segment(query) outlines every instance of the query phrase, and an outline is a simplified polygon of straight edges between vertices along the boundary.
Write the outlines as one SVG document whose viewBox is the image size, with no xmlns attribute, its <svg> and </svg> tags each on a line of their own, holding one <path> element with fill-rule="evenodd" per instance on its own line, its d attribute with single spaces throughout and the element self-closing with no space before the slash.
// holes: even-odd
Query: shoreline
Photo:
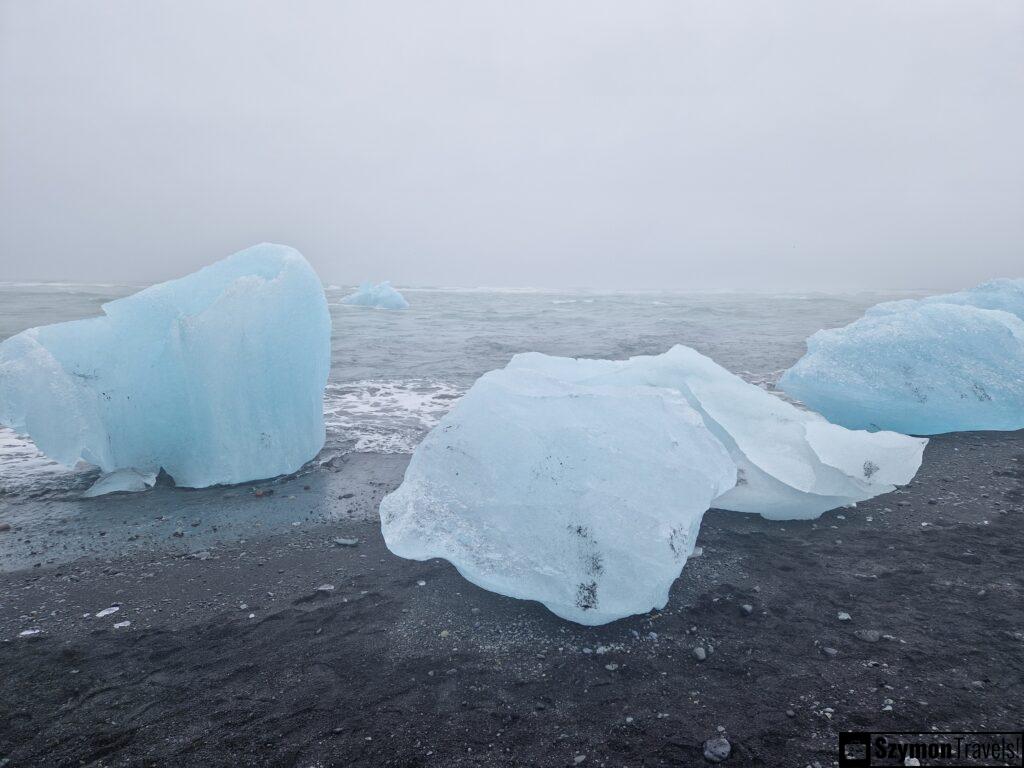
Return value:
<svg viewBox="0 0 1024 768">
<path fill-rule="evenodd" d="M 713 510 L 705 515 L 698 542 L 704 553 L 688 560 L 664 610 L 590 628 L 561 621 L 537 604 L 488 593 L 463 580 L 446 561 L 403 561 L 386 550 L 375 518 L 378 499 L 400 482 L 407 458 L 354 454 L 331 470 L 284 479 L 269 497 L 147 493 L 145 518 L 111 533 L 124 506 L 99 521 L 81 513 L 43 543 L 51 518 L 0 535 L 0 666 L 0 758 L 11 765 L 187 765 L 618 766 L 703 764 L 702 741 L 721 735 L 730 740 L 732 765 L 833 765 L 839 730 L 1014 729 L 1024 720 L 1019 688 L 1024 675 L 1024 554 L 1024 432 L 949 434 L 931 438 L 919 476 L 906 488 L 809 521 L 768 522 L 756 516 Z M 93 541 L 82 558 L 63 546 L 76 539 Z M 359 538 L 356 546 L 334 543 L 334 538 Z M 203 520 L 193 528 L 195 511 L 204 504 Z"/>
</svg>

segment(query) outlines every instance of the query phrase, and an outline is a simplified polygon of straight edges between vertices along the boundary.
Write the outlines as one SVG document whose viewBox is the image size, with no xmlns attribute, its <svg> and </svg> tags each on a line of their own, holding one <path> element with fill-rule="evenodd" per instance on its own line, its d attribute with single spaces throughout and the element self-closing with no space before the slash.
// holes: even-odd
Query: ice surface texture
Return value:
<svg viewBox="0 0 1024 768">
<path fill-rule="evenodd" d="M 780 380 L 780 388 L 840 425 L 862 429 L 888 429 L 922 435 L 969 430 L 1017 430 L 1024 425 L 1024 280 L 999 280 L 959 293 L 881 304 L 869 310 L 864 317 L 844 327 L 816 332 L 807 342 L 807 352 Z"/>
<path fill-rule="evenodd" d="M 407 309 L 409 304 L 399 291 L 393 288 L 390 282 L 386 281 L 376 285 L 370 282 L 365 282 L 361 284 L 358 290 L 342 299 L 340 303 L 352 305 L 390 309 Z"/>
<path fill-rule="evenodd" d="M 318 453 L 324 442 L 323 392 L 329 369 L 330 319 L 322 287 L 316 273 L 295 249 L 264 243 L 242 251 L 183 278 L 163 283 L 103 306 L 104 316 L 30 329 L 0 343 L 0 422 L 30 435 L 43 452 L 67 466 L 84 459 L 108 472 L 130 469 L 145 477 L 164 469 L 179 485 L 197 487 L 265 478 L 293 472 Z"/>
<path fill-rule="evenodd" d="M 381 503 L 384 539 L 395 554 L 416 559 L 444 557 L 474 583 L 502 594 L 539 600 L 556 614 L 585 624 L 597 624 L 665 605 L 669 587 L 692 550 L 703 511 L 712 506 L 782 519 L 815 517 L 830 508 L 866 499 L 910 481 L 920 464 L 925 441 L 891 433 L 852 432 L 799 409 L 742 380 L 693 350 L 679 345 L 663 355 L 618 361 L 559 358 L 533 353 L 515 356 L 505 369 L 484 375 L 416 450 L 401 487 Z"/>
<path fill-rule="evenodd" d="M 566 382 L 534 371 L 505 369 L 485 374 L 416 449 L 402 485 L 381 503 L 382 530 L 388 547 L 399 556 L 421 560 L 440 556 L 452 562 L 467 579 L 487 589 L 515 597 L 539 600 L 559 616 L 586 624 L 599 624 L 666 604 L 669 590 L 694 546 L 702 515 L 713 499 L 735 483 L 735 468 L 727 453 L 680 394 L 648 387 L 590 386 Z"/>
</svg>

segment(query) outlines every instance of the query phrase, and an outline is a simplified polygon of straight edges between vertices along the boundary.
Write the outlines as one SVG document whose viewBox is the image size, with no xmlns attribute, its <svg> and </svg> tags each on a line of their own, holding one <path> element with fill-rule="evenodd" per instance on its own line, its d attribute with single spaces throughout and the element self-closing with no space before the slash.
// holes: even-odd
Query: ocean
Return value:
<svg viewBox="0 0 1024 768">
<path fill-rule="evenodd" d="M 421 439 L 483 372 L 504 366 L 516 352 L 537 351 L 554 355 L 616 359 L 663 352 L 676 343 L 691 346 L 752 383 L 771 389 L 780 374 L 803 354 L 805 338 L 818 329 L 847 324 L 877 302 L 920 294 L 890 293 L 824 294 L 770 294 L 562 291 L 527 289 L 488 289 L 402 288 L 412 308 L 400 312 L 344 305 L 339 302 L 349 289 L 332 286 L 326 290 L 333 322 L 331 375 L 325 394 L 326 456 L 351 453 L 410 454 Z M 0 283 L 0 341 L 29 327 L 98 315 L 104 302 L 133 293 L 143 286 L 108 284 Z M 90 468 L 63 468 L 39 453 L 27 438 L 0 427 L 0 500 L 81 487 Z"/>
</svg>

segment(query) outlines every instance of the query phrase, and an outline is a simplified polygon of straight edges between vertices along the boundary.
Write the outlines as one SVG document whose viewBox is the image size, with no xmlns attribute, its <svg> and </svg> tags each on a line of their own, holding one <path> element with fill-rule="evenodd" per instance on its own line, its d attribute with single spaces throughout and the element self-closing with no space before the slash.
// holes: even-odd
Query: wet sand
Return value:
<svg viewBox="0 0 1024 768">
<path fill-rule="evenodd" d="M 68 501 L 0 502 L 0 569 L 0 766 L 644 766 L 704 764 L 702 742 L 722 734 L 733 746 L 725 765 L 833 766 L 839 730 L 1019 730 L 1024 714 L 1024 432 L 950 435 L 931 440 L 919 477 L 908 488 L 808 522 L 771 523 L 754 516 L 711 511 L 701 528 L 702 555 L 689 560 L 665 610 L 592 629 L 561 621 L 538 605 L 489 594 L 464 581 L 447 562 L 405 562 L 386 551 L 374 520 L 380 497 L 400 482 L 406 459 L 357 454 L 310 474 L 263 486 L 191 492 L 164 489 L 90 506 Z"/>
</svg>

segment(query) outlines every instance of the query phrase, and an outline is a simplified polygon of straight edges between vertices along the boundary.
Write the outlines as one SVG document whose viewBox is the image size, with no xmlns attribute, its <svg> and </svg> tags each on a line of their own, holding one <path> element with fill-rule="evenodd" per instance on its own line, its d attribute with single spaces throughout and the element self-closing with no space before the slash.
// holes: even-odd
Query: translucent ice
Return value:
<svg viewBox="0 0 1024 768">
<path fill-rule="evenodd" d="M 910 481 L 920 465 L 926 441 L 892 433 L 854 432 L 829 423 L 817 414 L 800 409 L 727 371 L 710 359 L 685 346 L 678 345 L 662 355 L 636 357 L 623 361 L 553 358 L 533 353 L 515 356 L 509 368 L 546 369 L 564 380 L 595 385 L 644 385 L 669 388 L 678 392 L 701 414 L 708 429 L 724 444 L 738 468 L 737 485 L 713 502 L 715 508 L 760 514 L 768 519 L 803 519 L 819 517 L 824 511 L 871 498 Z"/>
<path fill-rule="evenodd" d="M 370 282 L 365 282 L 361 284 L 358 290 L 342 299 L 340 303 L 353 305 L 391 309 L 406 309 L 410 306 L 400 292 L 393 288 L 390 282 L 386 281 L 376 285 Z"/>
<path fill-rule="evenodd" d="M 662 355 L 618 361 L 559 358 L 534 353 L 517 355 L 505 369 L 484 375 L 416 450 L 400 488 L 382 501 L 381 518 L 385 542 L 398 555 L 418 559 L 441 557 L 452 561 L 463 575 L 482 587 L 510 596 L 540 600 L 557 615 L 591 625 L 664 605 L 669 587 L 692 550 L 702 513 L 710 506 L 784 519 L 816 517 L 828 509 L 866 499 L 910 481 L 919 466 L 926 441 L 890 433 L 850 432 L 745 382 L 689 348 L 679 346 Z"/>
<path fill-rule="evenodd" d="M 83 493 L 83 497 L 95 497 L 116 492 L 140 492 L 152 487 L 156 483 L 157 474 L 153 472 L 146 474 L 133 469 L 119 469 L 103 475 L 88 489 Z"/>
<path fill-rule="evenodd" d="M 894 430 L 910 434 L 931 434 L 968 430 L 1017 430 L 1024 425 L 1024 280 L 998 280 L 968 291 L 913 301 L 890 302 L 873 307 L 862 318 L 842 328 L 819 331 L 807 341 L 807 352 L 781 379 L 779 387 L 837 423 L 852 428 Z"/>
<path fill-rule="evenodd" d="M 487 589 L 514 597 L 538 600 L 559 616 L 584 624 L 599 624 L 666 605 L 669 590 L 694 546 L 702 515 L 713 499 L 735 483 L 735 467 L 724 448 L 680 394 L 646 386 L 591 386 L 567 382 L 534 370 L 508 369 L 484 374 L 416 450 L 400 487 L 381 503 L 382 530 L 388 547 L 399 556 L 422 560 L 441 556 L 453 563 L 467 579 Z"/>
<path fill-rule="evenodd" d="M 42 451 L 67 466 L 84 459 L 108 472 L 132 470 L 144 477 L 164 469 L 180 485 L 196 487 L 258 479 L 294 472 L 324 445 L 323 392 L 329 368 L 330 320 L 322 287 L 314 271 L 298 252 L 284 246 L 265 244 L 247 249 L 181 279 L 155 285 L 129 297 L 105 304 L 101 317 L 30 329 L 0 343 L 0 422 L 30 435 Z"/>
</svg>

